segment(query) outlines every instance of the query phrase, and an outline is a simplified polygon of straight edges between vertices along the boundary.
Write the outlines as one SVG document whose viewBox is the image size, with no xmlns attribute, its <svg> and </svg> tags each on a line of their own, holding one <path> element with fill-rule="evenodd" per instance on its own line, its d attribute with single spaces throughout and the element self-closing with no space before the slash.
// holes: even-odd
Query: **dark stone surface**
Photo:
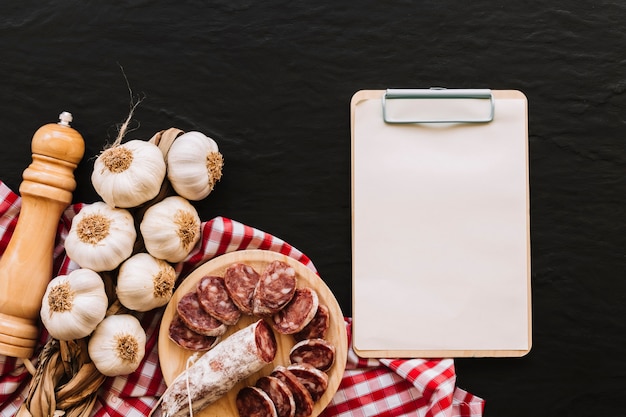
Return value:
<svg viewBox="0 0 626 417">
<path fill-rule="evenodd" d="M 135 94 L 146 96 L 137 109 L 128 139 L 150 137 L 157 131 L 171 127 L 201 131 L 217 139 L 226 160 L 224 179 L 206 201 L 196 204 L 205 220 L 220 214 L 272 233 L 308 254 L 339 300 L 346 316 L 351 314 L 350 145 L 349 104 L 352 94 L 361 89 L 440 86 L 523 90 L 529 100 L 532 262 L 534 346 L 529 356 L 517 359 L 465 359 L 457 361 L 458 385 L 486 399 L 486 416 L 623 415 L 623 381 L 626 376 L 626 345 L 625 215 L 626 60 L 626 4 L 619 1 L 472 1 L 275 1 L 129 1 L 97 2 L 27 0 L 0 4 L 0 76 L 2 136 L 0 179 L 17 191 L 23 170 L 30 162 L 30 139 L 40 125 L 55 121 L 61 110 L 71 111 L 87 145 L 86 156 L 76 172 L 79 184 L 75 201 L 90 202 L 98 199 L 89 181 L 94 155 L 116 136 L 117 126 L 128 114 L 130 99 L 121 65 Z"/>
</svg>

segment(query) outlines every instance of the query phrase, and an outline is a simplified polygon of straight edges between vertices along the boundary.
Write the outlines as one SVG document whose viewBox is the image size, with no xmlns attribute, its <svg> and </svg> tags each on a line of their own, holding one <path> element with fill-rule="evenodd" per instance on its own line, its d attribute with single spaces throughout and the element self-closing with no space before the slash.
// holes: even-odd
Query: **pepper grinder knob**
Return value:
<svg viewBox="0 0 626 417">
<path fill-rule="evenodd" d="M 31 357 L 39 337 L 39 315 L 43 295 L 48 283 L 52 279 L 53 255 L 57 231 L 61 215 L 72 201 L 72 194 L 76 187 L 76 183 L 73 173 L 84 154 L 85 146 L 82 136 L 70 126 L 72 115 L 68 112 L 62 112 L 59 117 L 59 122 L 44 125 L 36 131 L 31 142 L 32 162 L 23 173 L 23 180 L 19 189 L 21 197 L 21 209 L 13 235 L 0 261 L 0 354 L 21 358 Z"/>
</svg>

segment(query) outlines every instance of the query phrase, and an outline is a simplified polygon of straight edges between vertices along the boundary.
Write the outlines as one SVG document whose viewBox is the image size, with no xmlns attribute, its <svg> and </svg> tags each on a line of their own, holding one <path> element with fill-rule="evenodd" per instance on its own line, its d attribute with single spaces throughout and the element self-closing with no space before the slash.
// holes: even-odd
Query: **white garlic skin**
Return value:
<svg viewBox="0 0 626 417">
<path fill-rule="evenodd" d="M 201 220 L 195 207 L 187 200 L 179 196 L 170 196 L 150 207 L 145 213 L 140 225 L 140 230 L 147 251 L 156 258 L 165 260 L 172 263 L 183 261 L 192 250 L 200 238 Z M 181 238 L 181 229 L 184 225 L 186 233 Z M 180 220 L 184 220 L 183 225 Z"/>
<path fill-rule="evenodd" d="M 108 307 L 108 301 L 103 282 L 99 274 L 89 269 L 77 269 L 66 275 L 61 275 L 52 279 L 48 284 L 42 300 L 40 315 L 43 324 L 53 338 L 65 341 L 83 338 L 89 335 L 104 318 Z M 70 309 L 62 311 L 54 309 L 54 297 L 59 295 L 60 288 L 65 288 L 64 292 L 69 298 Z"/>
<path fill-rule="evenodd" d="M 171 299 L 176 278 L 176 273 L 174 268 L 162 259 L 158 259 L 147 253 L 137 253 L 122 263 L 118 272 L 116 292 L 118 299 L 122 305 L 131 310 L 143 312 L 165 305 Z"/>
<path fill-rule="evenodd" d="M 138 206 L 156 197 L 159 192 L 166 175 L 166 164 L 162 151 L 155 144 L 141 140 L 132 140 L 101 152 L 95 162 L 91 178 L 94 189 L 107 204 L 113 207 L 129 208 Z M 127 168 L 115 173 L 105 164 L 107 152 L 111 152 L 117 148 L 128 150 L 132 156 L 132 160 Z"/>
<path fill-rule="evenodd" d="M 128 210 L 119 208 L 114 208 L 103 202 L 100 201 L 84 206 L 72 220 L 72 224 L 64 244 L 67 255 L 82 268 L 87 268 L 99 272 L 113 270 L 132 254 L 137 234 L 132 216 Z M 89 224 L 89 220 L 97 217 L 108 219 L 108 232 L 101 239 L 97 230 L 84 225 Z M 91 237 L 98 236 L 89 241 L 85 241 L 87 233 Z"/>
<path fill-rule="evenodd" d="M 217 143 L 212 139 L 200 132 L 192 131 L 179 136 L 172 144 L 167 154 L 167 176 L 177 194 L 189 200 L 195 201 L 200 200 L 208 196 L 214 188 L 216 182 L 221 179 L 223 162 Z"/>
<path fill-rule="evenodd" d="M 135 371 L 138 367 L 145 354 L 146 334 L 139 321 L 133 316 L 129 314 L 109 315 L 98 325 L 90 338 L 88 345 L 89 356 L 98 370 L 105 376 L 114 376 L 127 375 Z"/>
</svg>

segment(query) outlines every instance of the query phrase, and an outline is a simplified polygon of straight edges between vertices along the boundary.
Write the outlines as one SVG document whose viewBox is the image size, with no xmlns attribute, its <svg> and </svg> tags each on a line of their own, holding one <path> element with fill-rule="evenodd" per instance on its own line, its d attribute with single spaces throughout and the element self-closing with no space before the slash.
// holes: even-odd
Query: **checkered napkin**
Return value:
<svg viewBox="0 0 626 417">
<path fill-rule="evenodd" d="M 484 400 L 455 387 L 456 378 L 453 359 L 430 360 L 416 359 L 362 359 L 349 349 L 346 370 L 336 395 L 321 416 L 364 417 L 382 416 L 469 417 L 483 416 Z M 159 366 L 157 349 L 158 331 L 163 308 L 138 315 L 147 335 L 146 356 L 138 369 L 130 375 L 107 379 L 101 388 L 92 416 L 99 417 L 109 416 L 146 417 L 166 388 Z M 179 276 L 183 277 L 202 263 L 216 256 L 232 251 L 246 249 L 261 249 L 279 252 L 296 259 L 315 272 L 315 267 L 308 257 L 287 243 L 269 234 L 224 217 L 217 217 L 202 224 L 202 240 L 185 261 L 175 265 Z M 0 416 L 9 417 L 15 414 L 28 392 L 30 376 L 22 360 L 0 355 Z M 0 253 L 4 252 L 15 227 L 21 204 L 21 199 L 0 181 Z M 63 243 L 71 225 L 71 221 L 84 205 L 76 203 L 65 211 L 59 224 L 54 259 L 54 275 L 66 274 L 79 267 L 64 255 Z M 36 364 L 37 355 L 49 336 L 43 331 L 32 361 Z M 350 338 L 351 318 L 344 318 Z"/>
</svg>

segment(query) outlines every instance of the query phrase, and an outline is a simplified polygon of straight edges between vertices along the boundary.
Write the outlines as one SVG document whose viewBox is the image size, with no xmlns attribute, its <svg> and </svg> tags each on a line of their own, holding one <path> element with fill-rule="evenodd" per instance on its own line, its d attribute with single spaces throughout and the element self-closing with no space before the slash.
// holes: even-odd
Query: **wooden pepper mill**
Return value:
<svg viewBox="0 0 626 417">
<path fill-rule="evenodd" d="M 23 174 L 23 181 L 19 187 L 22 203 L 20 214 L 12 237 L 0 261 L 0 354 L 21 358 L 31 357 L 38 340 L 39 331 L 38 324 L 42 299 L 48 283 L 52 278 L 53 257 L 56 235 L 61 215 L 72 201 L 72 193 L 77 186 L 73 173 L 83 156 L 85 147 L 83 137 L 69 125 L 73 116 L 65 111 L 59 116 L 60 122 L 43 125 L 35 133 L 32 140 L 32 162 Z"/>
</svg>

